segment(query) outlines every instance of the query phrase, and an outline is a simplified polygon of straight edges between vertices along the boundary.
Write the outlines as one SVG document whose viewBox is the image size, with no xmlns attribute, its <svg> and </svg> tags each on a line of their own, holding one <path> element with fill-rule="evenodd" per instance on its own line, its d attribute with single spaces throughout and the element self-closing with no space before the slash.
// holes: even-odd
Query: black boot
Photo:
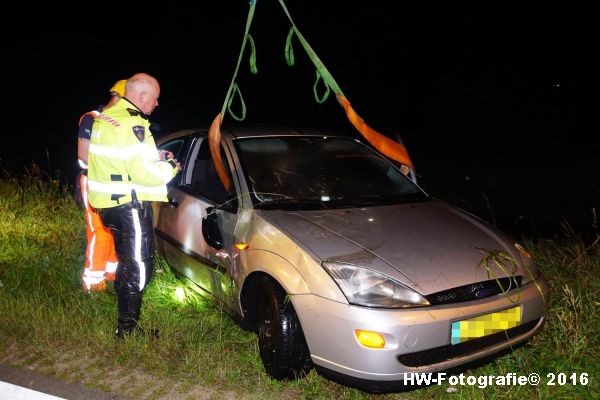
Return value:
<svg viewBox="0 0 600 400">
<path fill-rule="evenodd" d="M 120 289 L 117 294 L 119 314 L 118 319 L 118 324 L 115 332 L 116 338 L 123 338 L 134 332 L 137 328 L 137 321 L 139 320 L 142 298 L 141 293 L 133 294 L 128 293 Z"/>
<path fill-rule="evenodd" d="M 115 335 L 118 339 L 122 339 L 132 334 L 140 336 L 147 336 L 151 339 L 158 339 L 160 336 L 160 332 L 157 328 L 145 329 L 140 326 L 136 325 L 133 329 L 127 329 L 120 327 L 118 324 L 115 330 Z"/>
</svg>

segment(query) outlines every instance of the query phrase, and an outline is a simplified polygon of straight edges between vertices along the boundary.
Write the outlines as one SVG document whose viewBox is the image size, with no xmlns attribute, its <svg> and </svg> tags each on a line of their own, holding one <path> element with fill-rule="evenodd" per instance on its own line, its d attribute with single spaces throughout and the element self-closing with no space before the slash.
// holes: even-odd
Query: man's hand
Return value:
<svg viewBox="0 0 600 400">
<path fill-rule="evenodd" d="M 160 150 L 159 155 L 160 160 L 162 161 L 166 161 L 174 158 L 174 154 L 170 151 L 166 150 Z"/>
<path fill-rule="evenodd" d="M 177 159 L 173 158 L 169 158 L 168 157 L 167 162 L 172 165 L 171 166 L 179 171 L 183 170 L 181 165 L 178 161 Z"/>
</svg>

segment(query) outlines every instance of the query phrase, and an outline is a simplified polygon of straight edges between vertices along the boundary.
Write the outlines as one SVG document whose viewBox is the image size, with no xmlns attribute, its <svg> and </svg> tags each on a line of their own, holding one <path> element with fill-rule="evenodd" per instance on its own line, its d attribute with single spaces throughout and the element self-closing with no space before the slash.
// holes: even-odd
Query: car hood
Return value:
<svg viewBox="0 0 600 400">
<path fill-rule="evenodd" d="M 501 251 L 519 261 L 512 240 L 488 224 L 437 199 L 424 202 L 409 204 L 362 208 L 315 211 L 258 211 L 260 216 L 293 238 L 319 261 L 334 261 L 352 264 L 378 271 L 394 278 L 426 295 L 443 290 L 500 277 L 506 276 L 503 270 L 489 263 L 489 268 L 493 275 L 480 262 L 491 251 Z M 521 266 L 516 267 L 511 264 L 506 267 L 515 275 L 522 275 Z"/>
</svg>

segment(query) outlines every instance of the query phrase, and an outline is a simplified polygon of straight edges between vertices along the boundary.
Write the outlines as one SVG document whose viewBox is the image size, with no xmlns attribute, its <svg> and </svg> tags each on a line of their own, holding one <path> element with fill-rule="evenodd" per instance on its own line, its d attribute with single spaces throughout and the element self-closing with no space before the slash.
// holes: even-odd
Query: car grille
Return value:
<svg viewBox="0 0 600 400">
<path fill-rule="evenodd" d="M 522 275 L 513 277 L 507 277 L 485 281 L 454 288 L 438 292 L 425 296 L 431 305 L 438 305 L 454 303 L 480 299 L 496 295 L 502 293 L 508 289 L 512 290 L 521 286 Z"/>
<path fill-rule="evenodd" d="M 466 356 L 477 352 L 491 346 L 496 345 L 523 334 L 533 329 L 539 322 L 541 318 L 536 319 L 505 331 L 495 333 L 488 336 L 470 340 L 466 342 L 454 345 L 448 345 L 422 351 L 418 352 L 400 355 L 397 358 L 399 362 L 408 367 L 420 367 L 440 363 L 458 357 Z"/>
</svg>

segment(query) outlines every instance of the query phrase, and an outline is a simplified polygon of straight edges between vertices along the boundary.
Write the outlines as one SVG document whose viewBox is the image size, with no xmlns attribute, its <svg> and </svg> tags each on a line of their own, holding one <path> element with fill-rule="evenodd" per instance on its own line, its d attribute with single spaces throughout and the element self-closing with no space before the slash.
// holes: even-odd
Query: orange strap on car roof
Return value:
<svg viewBox="0 0 600 400">
<path fill-rule="evenodd" d="M 223 161 L 221 157 L 220 147 L 221 137 L 220 127 L 222 122 L 222 115 L 220 112 L 215 118 L 210 126 L 208 138 L 209 142 L 209 147 L 213 161 L 218 177 L 226 191 L 229 191 L 230 185 L 230 180 L 228 175 L 223 164 Z"/>
<path fill-rule="evenodd" d="M 350 103 L 343 95 L 339 94 L 336 96 L 339 103 L 345 110 L 347 117 L 355 128 L 378 150 L 385 155 L 401 163 L 410 167 L 414 167 L 405 146 L 397 142 L 392 140 L 373 129 L 355 112 Z"/>
</svg>

